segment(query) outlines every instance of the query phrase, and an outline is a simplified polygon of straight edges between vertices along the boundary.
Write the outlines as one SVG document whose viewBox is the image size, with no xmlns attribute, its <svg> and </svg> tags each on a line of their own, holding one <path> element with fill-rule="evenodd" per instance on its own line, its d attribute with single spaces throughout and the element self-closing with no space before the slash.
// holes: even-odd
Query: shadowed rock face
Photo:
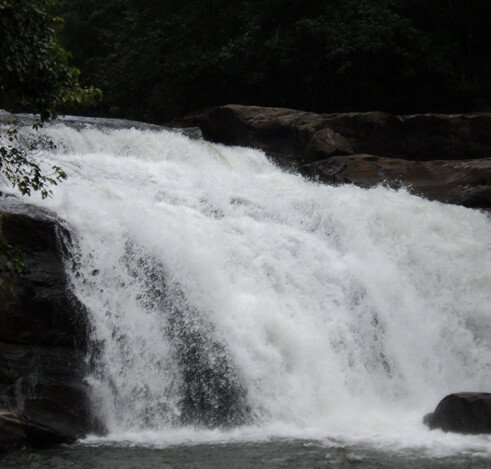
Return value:
<svg viewBox="0 0 491 469">
<path fill-rule="evenodd" d="M 328 129 L 333 135 L 338 133 L 339 137 L 335 146 L 339 145 L 337 151 L 330 146 L 318 156 L 325 158 L 332 155 L 361 154 L 369 154 L 390 158 L 398 158 L 423 161 L 441 159 L 473 159 L 491 156 L 491 114 L 482 113 L 472 114 L 430 114 L 398 116 L 380 112 L 325 114 L 319 114 L 289 109 L 234 105 L 228 105 L 213 109 L 201 123 L 204 138 L 228 144 L 260 147 L 272 155 L 277 154 L 300 163 L 308 162 L 310 154 L 308 147 L 311 142 L 322 138 L 322 134 Z"/>
<path fill-rule="evenodd" d="M 85 357 L 87 328 L 84 310 L 70 292 L 64 269 L 61 238 L 64 228 L 49 213 L 17 202 L 11 197 L 0 201 L 0 230 L 5 239 L 23 253 L 26 269 L 19 277 L 0 272 L 0 413 L 9 414 L 10 418 L 0 418 L 0 448 L 29 444 L 39 444 L 38 437 L 46 443 L 69 442 L 81 437 L 96 428 L 90 412 L 88 389 L 84 381 L 86 372 Z M 17 430 L 18 439 L 14 441 L 5 438 L 13 424 Z"/>
<path fill-rule="evenodd" d="M 332 184 L 343 184 L 350 183 L 367 188 L 383 183 L 393 188 L 407 187 L 412 193 L 442 202 L 461 205 L 472 208 L 482 208 L 491 207 L 491 158 L 486 158 L 474 160 L 433 161 L 415 162 L 399 159 L 385 158 L 369 155 L 353 155 L 344 157 L 334 157 L 301 166 L 298 170 L 305 176 L 321 182 Z"/>
<path fill-rule="evenodd" d="M 58 346 L 74 349 L 85 350 L 86 344 L 85 316 L 75 298 L 69 290 L 63 262 L 63 253 L 64 247 L 60 240 L 61 235 L 68 236 L 68 234 L 54 217 L 48 213 L 30 206 L 17 203 L 14 198 L 0 199 L 0 224 L 3 235 L 11 245 L 16 246 L 22 252 L 26 267 L 25 272 L 14 278 L 2 274 L 0 289 L 1 300 L 0 309 L 0 340 L 13 343 Z"/>
<path fill-rule="evenodd" d="M 28 444 L 35 447 L 48 447 L 66 442 L 66 437 L 50 429 L 29 420 L 24 416 L 17 412 L 12 412 L 0 411 L 0 432 L 1 450 L 7 450 L 16 448 Z"/>
<path fill-rule="evenodd" d="M 202 133 L 205 139 L 226 144 L 256 147 L 262 149 L 270 156 L 283 165 L 292 166 L 313 161 L 335 155 L 345 155 L 354 153 L 349 142 L 330 127 L 326 126 L 322 116 L 312 113 L 279 108 L 265 108 L 250 106 L 229 105 L 213 109 L 201 124 Z"/>
<path fill-rule="evenodd" d="M 427 414 L 424 418 L 424 422 L 431 429 L 441 429 L 447 432 L 454 432 L 470 434 L 491 433 L 491 393 L 458 393 L 446 396 L 438 405 L 433 413 Z"/>
<path fill-rule="evenodd" d="M 491 113 L 452 115 L 432 114 L 405 116 L 396 116 L 380 112 L 333 114 L 318 114 L 279 108 L 264 108 L 252 106 L 229 105 L 213 109 L 203 121 L 201 126 L 204 137 L 210 140 L 227 144 L 256 147 L 265 151 L 267 155 L 280 165 L 296 170 L 313 179 L 330 184 L 350 183 L 364 187 L 386 184 L 392 187 L 406 186 L 410 191 L 433 200 L 476 208 L 491 208 Z"/>
</svg>

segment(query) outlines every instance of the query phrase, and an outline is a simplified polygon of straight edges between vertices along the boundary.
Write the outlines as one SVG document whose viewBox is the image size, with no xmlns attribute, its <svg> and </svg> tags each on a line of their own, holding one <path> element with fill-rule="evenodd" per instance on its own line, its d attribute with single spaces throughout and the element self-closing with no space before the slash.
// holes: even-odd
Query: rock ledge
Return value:
<svg viewBox="0 0 491 469">
<path fill-rule="evenodd" d="M 228 105 L 212 109 L 201 123 L 203 136 L 211 141 L 232 145 L 248 146 L 261 149 L 279 165 L 293 169 L 316 181 L 332 184 L 354 184 L 363 187 L 371 187 L 382 184 L 395 188 L 403 186 L 415 194 L 437 201 L 462 205 L 473 208 L 489 209 L 491 205 L 491 113 L 461 114 L 430 114 L 399 116 L 380 112 L 329 114 L 318 114 L 288 109 L 235 105 Z"/>
</svg>

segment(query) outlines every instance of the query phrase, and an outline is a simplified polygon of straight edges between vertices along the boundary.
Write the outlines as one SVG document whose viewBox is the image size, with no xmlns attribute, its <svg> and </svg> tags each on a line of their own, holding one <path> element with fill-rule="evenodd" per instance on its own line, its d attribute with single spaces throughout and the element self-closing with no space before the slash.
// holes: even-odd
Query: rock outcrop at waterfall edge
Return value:
<svg viewBox="0 0 491 469">
<path fill-rule="evenodd" d="M 491 113 L 449 115 L 433 114 L 398 116 L 380 112 L 329 114 L 318 114 L 288 109 L 235 105 L 229 105 L 212 109 L 200 125 L 205 139 L 226 144 L 256 147 L 261 149 L 277 163 L 295 170 L 312 179 L 331 184 L 351 183 L 363 187 L 372 187 L 382 183 L 394 188 L 405 187 L 415 194 L 446 203 L 459 204 L 467 207 L 489 209 L 491 205 Z"/>
<path fill-rule="evenodd" d="M 431 429 L 441 429 L 447 432 L 455 432 L 469 434 L 474 434 L 491 433 L 491 393 L 459 393 L 446 396 L 437 406 L 434 412 L 427 414 L 424 418 L 424 423 Z"/>
<path fill-rule="evenodd" d="M 85 359 L 87 324 L 84 310 L 70 292 L 63 264 L 62 246 L 59 236 L 64 227 L 48 212 L 16 202 L 14 198 L 0 198 L 0 232 L 8 242 L 21 250 L 25 264 L 25 271 L 17 277 L 0 272 L 0 450 L 24 446 L 50 446 L 54 444 L 71 442 L 96 429 L 96 422 L 90 412 L 88 389 L 84 381 L 86 373 Z"/>
</svg>

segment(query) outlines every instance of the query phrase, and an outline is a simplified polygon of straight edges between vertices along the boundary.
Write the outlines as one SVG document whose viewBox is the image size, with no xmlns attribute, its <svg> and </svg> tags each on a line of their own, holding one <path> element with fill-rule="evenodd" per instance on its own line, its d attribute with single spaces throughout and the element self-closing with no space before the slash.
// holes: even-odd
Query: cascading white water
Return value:
<svg viewBox="0 0 491 469">
<path fill-rule="evenodd" d="M 45 156 L 46 164 L 59 164 L 69 176 L 44 203 L 67 221 L 76 241 L 76 269 L 72 272 L 73 290 L 89 311 L 96 353 L 96 369 L 91 379 L 97 405 L 112 438 L 159 442 L 181 433 L 188 441 L 214 435 L 250 438 L 256 435 L 353 438 L 394 441 L 404 445 L 462 441 L 482 449 L 490 442 L 484 437 L 451 436 L 426 430 L 420 420 L 446 393 L 469 390 L 491 391 L 491 221 L 483 212 L 431 202 L 401 191 L 318 185 L 278 169 L 257 150 L 214 145 L 168 131 L 83 127 L 79 129 L 58 125 L 46 130 L 59 147 Z M 245 422 L 216 432 L 196 429 L 181 424 L 184 381 L 202 368 L 193 368 L 186 379 L 178 342 L 197 339 L 206 370 L 226 367 L 225 385 L 240 389 Z M 174 331 L 175 307 L 179 311 L 180 331 Z"/>
</svg>

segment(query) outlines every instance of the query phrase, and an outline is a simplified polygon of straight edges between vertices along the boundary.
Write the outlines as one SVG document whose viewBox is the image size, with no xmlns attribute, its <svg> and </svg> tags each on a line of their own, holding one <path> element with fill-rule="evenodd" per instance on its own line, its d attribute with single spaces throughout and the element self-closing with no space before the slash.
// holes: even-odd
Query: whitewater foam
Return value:
<svg viewBox="0 0 491 469">
<path fill-rule="evenodd" d="M 328 187 L 280 170 L 256 150 L 215 145 L 166 130 L 111 129 L 57 125 L 46 130 L 59 146 L 56 151 L 44 154 L 45 165 L 59 164 L 69 176 L 48 201 L 32 200 L 55 211 L 67 221 L 75 240 L 76 272 L 70 272 L 74 291 L 89 310 L 94 344 L 98 344 L 97 368 L 90 378 L 98 408 L 110 432 L 102 441 L 132 441 L 138 444 L 174 444 L 180 442 L 272 438 L 331 438 L 403 447 L 425 447 L 440 452 L 462 450 L 482 452 L 489 447 L 490 437 L 467 437 L 426 430 L 420 419 L 447 393 L 462 391 L 491 391 L 491 222 L 483 212 L 428 201 L 408 193 L 379 187 L 367 190 L 352 186 Z M 209 430 L 181 425 L 183 378 L 166 313 L 148 299 L 157 287 L 142 270 L 141 259 L 149 259 L 166 271 L 195 320 L 222 348 L 244 390 L 251 420 L 234 428 Z M 206 348 L 210 363 L 217 359 L 217 348 Z M 136 261 L 128 261 L 128 245 L 139 254 Z"/>
</svg>

